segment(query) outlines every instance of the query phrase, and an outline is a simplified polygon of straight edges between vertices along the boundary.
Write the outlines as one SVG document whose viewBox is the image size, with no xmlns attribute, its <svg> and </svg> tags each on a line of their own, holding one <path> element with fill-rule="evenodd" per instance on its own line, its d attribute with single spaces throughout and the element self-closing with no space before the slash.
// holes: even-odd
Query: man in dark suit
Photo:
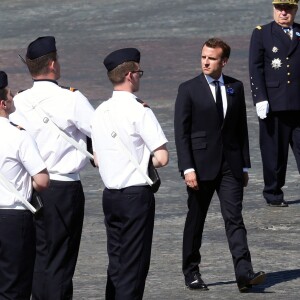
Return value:
<svg viewBox="0 0 300 300">
<path fill-rule="evenodd" d="M 247 171 L 250 166 L 249 148 L 244 91 L 242 82 L 222 74 L 222 70 L 230 57 L 230 47 L 222 40 L 213 38 L 205 42 L 202 49 L 201 63 L 203 73 L 179 86 L 175 107 L 175 137 L 178 159 L 179 170 L 183 176 L 187 186 L 188 200 L 188 211 L 184 230 L 183 243 L 183 270 L 186 286 L 191 289 L 208 290 L 207 286 L 203 281 L 199 272 L 199 265 L 201 261 L 200 249 L 204 224 L 208 209 L 215 190 L 219 197 L 229 245 L 233 260 L 238 287 L 241 292 L 245 292 L 254 285 L 262 283 L 266 277 L 264 272 L 254 273 L 247 242 L 245 226 L 243 220 L 242 211 L 243 188 L 248 182 L 248 175 Z"/>
<path fill-rule="evenodd" d="M 268 205 L 278 207 L 284 207 L 289 206 L 284 199 L 282 188 L 285 183 L 289 146 L 291 144 L 300 173 L 300 24 L 294 23 L 298 7 L 298 0 L 274 0 L 273 5 L 274 21 L 263 26 L 257 26 L 252 33 L 249 55 L 249 66 L 252 95 L 259 119 L 260 137 L 260 146 L 262 158 L 264 179 L 264 186 L 263 195 Z"/>
</svg>

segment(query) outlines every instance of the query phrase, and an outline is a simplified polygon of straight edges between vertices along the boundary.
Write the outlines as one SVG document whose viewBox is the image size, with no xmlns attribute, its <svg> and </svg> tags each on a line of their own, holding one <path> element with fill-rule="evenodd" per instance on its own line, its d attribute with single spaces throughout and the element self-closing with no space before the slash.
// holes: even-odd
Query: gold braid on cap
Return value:
<svg viewBox="0 0 300 300">
<path fill-rule="evenodd" d="M 283 4 L 294 5 L 298 5 L 298 1 L 300 0 L 273 0 L 272 4 Z"/>
</svg>

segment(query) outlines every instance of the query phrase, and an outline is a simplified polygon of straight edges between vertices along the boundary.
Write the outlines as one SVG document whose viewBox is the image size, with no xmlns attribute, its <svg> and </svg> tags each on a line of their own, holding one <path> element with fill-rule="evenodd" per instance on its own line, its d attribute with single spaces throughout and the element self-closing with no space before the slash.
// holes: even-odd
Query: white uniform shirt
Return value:
<svg viewBox="0 0 300 300">
<path fill-rule="evenodd" d="M 146 181 L 126 155 L 117 145 L 115 141 L 111 136 L 111 131 L 116 131 L 123 143 L 140 165 L 143 171 L 147 174 L 147 168 L 150 155 L 149 153 L 168 142 L 156 118 L 151 109 L 145 107 L 136 100 L 136 96 L 128 92 L 120 91 L 114 91 L 112 97 L 108 100 L 102 103 L 96 110 L 92 122 L 92 134 L 93 148 L 96 153 L 99 165 L 99 173 L 106 187 L 110 189 L 120 189 L 130 186 L 147 185 Z M 110 118 L 114 124 L 112 126 Z"/>
<path fill-rule="evenodd" d="M 40 152 L 50 174 L 50 179 L 62 180 L 64 181 L 73 179 L 59 175 L 70 174 L 77 174 L 86 164 L 88 160 L 83 154 L 52 129 L 50 125 L 44 123 L 41 116 L 32 108 L 32 103 L 37 104 L 51 119 L 56 125 L 80 144 L 86 146 L 86 135 L 90 137 L 90 123 L 94 110 L 85 96 L 77 90 L 73 92 L 68 89 L 62 88 L 54 82 L 45 80 L 41 81 L 35 81 L 32 88 L 24 91 L 18 94 L 14 97 L 16 112 L 10 115 L 10 119 L 15 123 L 22 126 L 30 133 L 37 143 Z"/>
<path fill-rule="evenodd" d="M 35 175 L 47 167 L 46 166 L 40 155 L 36 144 L 29 134 L 24 130 L 20 130 L 10 124 L 7 118 L 0 117 L 1 144 L 0 151 L 0 168 L 1 174 L 13 184 L 23 197 L 26 200 L 30 200 L 32 192 L 32 183 L 31 176 Z M 25 208 L 16 197 L 13 193 L 9 192 L 5 186 L 0 182 L 0 209 L 25 209 Z"/>
</svg>

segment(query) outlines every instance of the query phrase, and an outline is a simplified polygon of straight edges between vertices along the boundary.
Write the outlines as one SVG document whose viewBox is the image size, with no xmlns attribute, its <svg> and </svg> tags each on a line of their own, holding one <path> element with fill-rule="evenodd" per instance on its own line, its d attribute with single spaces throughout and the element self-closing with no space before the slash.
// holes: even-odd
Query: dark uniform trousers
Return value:
<svg viewBox="0 0 300 300">
<path fill-rule="evenodd" d="M 149 270 L 155 210 L 155 198 L 149 186 L 132 186 L 121 190 L 105 189 L 103 193 L 103 206 L 107 236 L 107 250 L 109 258 L 109 263 L 107 273 L 106 300 L 141 300 L 143 296 L 146 278 Z"/>
<path fill-rule="evenodd" d="M 33 220 L 33 216 L 31 212 L 27 210 L 0 209 L 0 299 L 17 300 L 30 300 L 31 292 L 35 253 L 35 230 Z"/>
<path fill-rule="evenodd" d="M 187 187 L 188 197 L 188 211 L 184 229 L 183 242 L 183 272 L 186 277 L 195 272 L 199 272 L 199 265 L 201 261 L 200 249 L 202 240 L 202 236 L 206 217 L 209 206 L 214 193 L 216 191 L 220 200 L 221 212 L 224 220 L 226 233 L 230 251 L 232 255 L 235 272 L 236 277 L 238 281 L 243 280 L 243 277 L 246 276 L 248 271 L 252 269 L 251 259 L 246 236 L 247 234 L 242 215 L 243 183 L 241 179 L 236 179 L 232 174 L 227 163 L 223 161 L 221 169 L 216 179 L 211 181 L 198 181 L 199 190 L 197 191 Z"/>
<path fill-rule="evenodd" d="M 259 119 L 260 135 L 260 145 L 262 157 L 264 179 L 265 185 L 263 193 L 264 197 L 268 203 L 271 202 L 282 202 L 284 199 L 282 188 L 285 183 L 289 146 L 292 148 L 296 161 L 299 173 L 300 171 L 300 111 L 284 111 L 282 112 L 270 112 L 266 119 Z"/>
<path fill-rule="evenodd" d="M 73 285 L 72 280 L 75 270 L 80 244 L 84 214 L 84 206 L 85 200 L 82 186 L 80 181 L 60 181 L 50 180 L 50 187 L 46 190 L 40 193 L 44 205 L 42 212 L 36 219 L 36 257 L 34 273 L 32 297 L 33 300 L 63 300 L 72 299 L 73 295 Z"/>
</svg>

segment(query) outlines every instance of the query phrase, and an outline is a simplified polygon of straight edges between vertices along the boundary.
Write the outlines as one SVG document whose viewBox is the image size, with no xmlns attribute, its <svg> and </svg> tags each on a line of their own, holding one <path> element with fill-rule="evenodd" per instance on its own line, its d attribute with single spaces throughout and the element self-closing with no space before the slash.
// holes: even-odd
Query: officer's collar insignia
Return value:
<svg viewBox="0 0 300 300">
<path fill-rule="evenodd" d="M 299 37 L 300 37 L 300 33 L 298 32 L 294 33 Z"/>
<path fill-rule="evenodd" d="M 274 68 L 276 70 L 280 68 L 282 65 L 282 63 L 280 59 L 278 58 L 274 58 L 276 59 L 273 59 L 271 63 L 273 69 Z"/>
<path fill-rule="evenodd" d="M 272 52 L 274 53 L 277 53 L 279 49 L 275 46 L 272 48 Z"/>
<path fill-rule="evenodd" d="M 256 29 L 261 30 L 262 28 L 262 27 L 258 25 L 257 27 L 256 25 Z"/>
</svg>

